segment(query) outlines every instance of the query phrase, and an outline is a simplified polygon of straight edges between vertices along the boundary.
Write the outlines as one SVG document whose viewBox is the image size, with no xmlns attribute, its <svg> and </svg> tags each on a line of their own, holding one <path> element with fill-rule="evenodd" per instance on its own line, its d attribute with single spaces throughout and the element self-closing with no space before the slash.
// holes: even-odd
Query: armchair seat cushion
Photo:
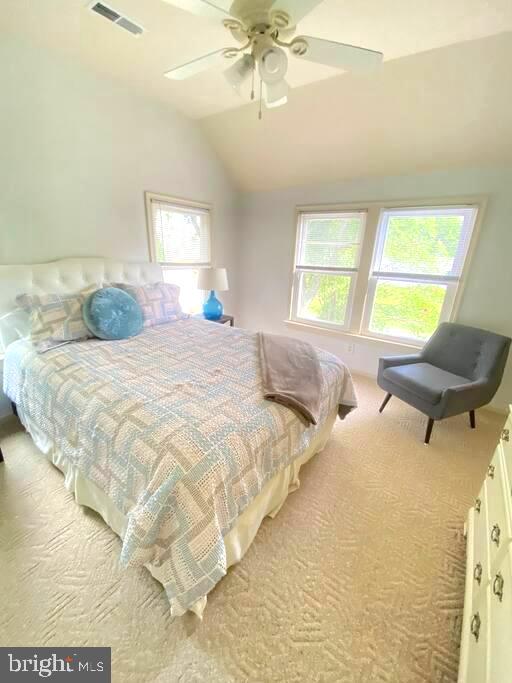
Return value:
<svg viewBox="0 0 512 683">
<path fill-rule="evenodd" d="M 383 377 L 387 380 L 410 392 L 419 398 L 434 405 L 440 401 L 443 391 L 451 387 L 463 384 L 468 384 L 472 381 L 466 378 L 444 370 L 428 363 L 421 362 L 406 365 L 391 367 L 384 370 Z"/>
</svg>

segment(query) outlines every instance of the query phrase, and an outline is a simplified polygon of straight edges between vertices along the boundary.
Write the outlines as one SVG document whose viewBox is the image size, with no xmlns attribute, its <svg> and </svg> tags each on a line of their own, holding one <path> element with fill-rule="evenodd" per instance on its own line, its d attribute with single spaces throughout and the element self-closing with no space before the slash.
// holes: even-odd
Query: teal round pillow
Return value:
<svg viewBox="0 0 512 683">
<path fill-rule="evenodd" d="M 137 301 L 125 291 L 114 287 L 108 287 L 96 291 L 87 298 L 83 305 L 82 313 L 85 324 L 94 336 L 104 340 L 114 340 L 125 339 L 137 335 L 143 327 L 143 316 L 140 306 Z"/>
</svg>

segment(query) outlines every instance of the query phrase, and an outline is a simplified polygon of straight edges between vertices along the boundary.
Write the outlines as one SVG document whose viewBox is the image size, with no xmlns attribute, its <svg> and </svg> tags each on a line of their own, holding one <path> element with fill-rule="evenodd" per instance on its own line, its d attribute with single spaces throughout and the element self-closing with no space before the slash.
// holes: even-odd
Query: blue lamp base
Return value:
<svg viewBox="0 0 512 683">
<path fill-rule="evenodd" d="M 218 320 L 222 317 L 223 313 L 223 306 L 221 302 L 216 298 L 214 290 L 211 290 L 208 299 L 204 302 L 203 307 L 203 313 L 204 317 L 208 320 Z"/>
</svg>

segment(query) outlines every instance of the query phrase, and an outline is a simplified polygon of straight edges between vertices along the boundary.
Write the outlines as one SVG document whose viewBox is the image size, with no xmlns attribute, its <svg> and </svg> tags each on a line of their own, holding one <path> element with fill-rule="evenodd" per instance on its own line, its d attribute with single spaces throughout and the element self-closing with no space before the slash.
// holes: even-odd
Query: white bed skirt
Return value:
<svg viewBox="0 0 512 683">
<path fill-rule="evenodd" d="M 265 516 L 275 517 L 283 505 L 289 493 L 298 489 L 300 485 L 299 476 L 300 467 L 323 449 L 331 433 L 337 414 L 337 410 L 330 416 L 304 453 L 270 480 L 239 517 L 235 525 L 224 538 L 227 564 L 227 569 L 241 560 L 252 543 Z M 95 484 L 82 475 L 76 467 L 39 433 L 37 426 L 26 420 L 23 415 L 18 415 L 31 435 L 36 445 L 55 466 L 64 473 L 66 489 L 73 493 L 77 503 L 95 510 L 118 536 L 123 540 L 127 524 L 127 517 L 118 510 L 104 492 Z M 206 594 L 189 609 L 201 618 L 207 603 Z M 148 563 L 146 567 L 155 579 L 162 583 L 159 573 L 159 567 Z"/>
</svg>

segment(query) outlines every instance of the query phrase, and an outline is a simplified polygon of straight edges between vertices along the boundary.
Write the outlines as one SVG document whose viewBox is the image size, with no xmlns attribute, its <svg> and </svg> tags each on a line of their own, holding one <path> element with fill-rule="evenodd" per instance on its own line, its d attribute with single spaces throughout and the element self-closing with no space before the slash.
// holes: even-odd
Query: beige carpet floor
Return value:
<svg viewBox="0 0 512 683">
<path fill-rule="evenodd" d="M 276 520 L 266 520 L 243 562 L 232 568 L 210 595 L 203 623 L 188 617 L 171 620 L 162 589 L 145 570 L 119 570 L 120 541 L 95 514 L 76 505 L 63 486 L 63 476 L 41 457 L 14 417 L 0 426 L 0 438 L 6 461 L 0 468 L 0 645 L 99 645 L 112 647 L 113 680 L 126 682 L 177 681 L 182 683 L 297 682 L 447 682 L 456 680 L 464 585 L 465 547 L 462 533 L 464 517 L 482 481 L 504 418 L 483 410 L 477 413 L 477 430 L 470 430 L 465 415 L 436 425 L 429 448 L 422 444 L 426 419 L 394 398 L 381 416 L 377 411 L 383 393 L 368 379 L 356 378 L 361 407 L 344 422 L 338 422 L 326 449 L 301 470 L 301 488 L 291 495 Z"/>
</svg>

